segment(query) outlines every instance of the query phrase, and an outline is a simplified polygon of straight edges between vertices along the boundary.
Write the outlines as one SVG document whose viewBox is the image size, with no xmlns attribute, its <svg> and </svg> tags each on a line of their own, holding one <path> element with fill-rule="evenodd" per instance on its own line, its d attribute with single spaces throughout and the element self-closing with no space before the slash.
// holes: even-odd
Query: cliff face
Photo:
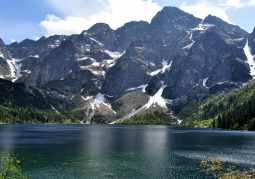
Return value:
<svg viewBox="0 0 255 179">
<path fill-rule="evenodd" d="M 206 88 L 214 87 L 213 86 L 226 81 L 230 81 L 236 83 L 241 82 L 243 83 L 251 79 L 249 72 L 250 71 L 249 66 L 246 62 L 247 59 L 242 48 L 238 48 L 230 37 L 219 28 L 213 27 L 204 32 L 199 38 L 197 38 L 194 42 L 188 54 L 183 56 L 178 57 L 173 63 L 170 71 L 165 74 L 164 81 L 169 85 L 164 91 L 163 96 L 172 99 L 177 98 L 186 93 L 192 90 L 195 86 L 200 85 L 204 86 Z"/>
<path fill-rule="evenodd" d="M 255 28 L 254 26 L 253 32 L 249 35 L 248 40 L 248 44 L 250 48 L 251 52 L 251 54 L 255 56 Z"/>
<path fill-rule="evenodd" d="M 14 72 L 15 70 L 15 62 L 12 58 L 6 46 L 2 40 L 1 38 L 0 41 L 0 78 L 8 79 L 9 80 L 13 80 L 15 76 Z"/>
</svg>

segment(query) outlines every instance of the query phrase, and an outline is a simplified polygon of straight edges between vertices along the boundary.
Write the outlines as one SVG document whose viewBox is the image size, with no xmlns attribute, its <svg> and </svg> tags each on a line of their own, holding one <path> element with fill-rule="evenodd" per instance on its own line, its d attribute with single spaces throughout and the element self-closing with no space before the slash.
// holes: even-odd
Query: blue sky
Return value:
<svg viewBox="0 0 255 179">
<path fill-rule="evenodd" d="M 57 34 L 64 34 L 69 35 L 75 33 L 77 34 L 98 22 L 104 22 L 109 24 L 114 29 L 115 29 L 132 20 L 144 20 L 149 22 L 154 15 L 165 6 L 175 6 L 198 17 L 203 18 L 209 14 L 215 15 L 230 23 L 238 25 L 242 28 L 249 32 L 251 32 L 255 26 L 255 0 L 188 0 L 184 1 L 168 0 L 2 0 L 0 4 L 0 37 L 7 45 L 14 41 L 19 42 L 27 38 L 35 40 L 42 36 L 47 36 Z"/>
</svg>

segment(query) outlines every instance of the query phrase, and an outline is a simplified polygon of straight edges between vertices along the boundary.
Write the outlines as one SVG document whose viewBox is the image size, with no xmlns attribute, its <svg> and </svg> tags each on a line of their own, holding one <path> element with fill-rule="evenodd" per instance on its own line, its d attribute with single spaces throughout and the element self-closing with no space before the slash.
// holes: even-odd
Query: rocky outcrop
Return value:
<svg viewBox="0 0 255 179">
<path fill-rule="evenodd" d="M 248 37 L 249 33 L 242 29 L 238 26 L 236 25 L 230 24 L 215 16 L 209 15 L 203 20 L 204 25 L 205 24 L 212 24 L 222 29 L 226 33 L 233 39 L 237 46 L 244 47 L 246 43 L 246 38 Z"/>
<path fill-rule="evenodd" d="M 51 51 L 53 49 L 59 46 L 63 40 L 69 39 L 67 38 L 69 37 L 62 35 L 55 35 L 47 38 L 43 36 L 39 40 L 35 41 L 34 40 L 26 39 L 19 43 L 15 42 L 7 46 L 9 51 L 12 55 L 13 58 L 23 59 L 30 56 L 37 56 L 41 58 L 43 58 L 48 55 Z"/>
<path fill-rule="evenodd" d="M 121 27 L 116 30 L 117 37 L 116 46 L 116 51 L 122 52 L 126 50 L 130 45 L 131 43 L 136 41 L 142 38 L 146 35 L 147 35 L 150 29 L 149 23 L 144 21 L 138 21 L 140 22 L 134 21 L 131 22 L 124 24 L 125 25 Z"/>
<path fill-rule="evenodd" d="M 150 76 L 146 73 L 147 71 L 146 61 L 140 54 L 139 56 L 139 51 L 136 50 L 136 48 L 129 48 L 128 50 L 107 73 L 101 89 L 102 93 L 110 96 L 114 96 L 119 95 L 124 92 L 130 88 L 134 88 L 139 86 L 143 84 L 147 84 L 149 80 Z"/>
<path fill-rule="evenodd" d="M 227 81 L 240 82 L 246 82 L 252 78 L 249 74 L 249 65 L 245 62 L 247 59 L 242 48 L 236 47 L 232 39 L 219 28 L 215 27 L 205 32 L 194 44 L 191 49 L 188 55 L 178 58 L 173 62 L 172 66 L 172 70 L 166 73 L 164 79 L 165 83 L 168 84 L 163 93 L 164 98 L 174 99 L 188 93 L 191 89 L 197 85 L 202 85 L 207 88 L 221 82 Z M 177 63 L 180 59 L 181 63 Z"/>
<path fill-rule="evenodd" d="M 152 96 L 157 93 L 160 88 L 162 87 L 162 84 L 158 76 L 153 76 L 150 80 L 148 84 L 145 89 L 147 93 L 151 96 Z"/>
<path fill-rule="evenodd" d="M 252 33 L 249 35 L 248 40 L 248 44 L 250 48 L 251 54 L 255 56 L 255 28 L 254 28 Z"/>
<path fill-rule="evenodd" d="M 10 54 L 6 47 L 6 46 L 2 40 L 1 38 L 0 40 L 0 78 L 3 78 L 11 80 L 13 79 L 13 74 L 12 74 L 10 65 L 12 65 L 11 61 L 12 59 Z"/>
</svg>

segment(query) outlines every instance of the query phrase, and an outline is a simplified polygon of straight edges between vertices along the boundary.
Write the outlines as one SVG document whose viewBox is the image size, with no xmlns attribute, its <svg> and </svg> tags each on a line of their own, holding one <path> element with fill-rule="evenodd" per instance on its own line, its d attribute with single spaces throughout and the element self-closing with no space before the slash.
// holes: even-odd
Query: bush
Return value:
<svg viewBox="0 0 255 179">
<path fill-rule="evenodd" d="M 215 157 L 217 158 L 210 159 L 206 159 L 202 160 L 201 165 L 201 172 L 203 172 L 210 176 L 213 176 L 214 178 L 223 179 L 255 179 L 255 169 L 250 169 L 250 171 L 243 171 L 237 170 L 235 166 L 231 166 L 226 164 L 226 163 L 225 161 L 224 163 L 220 157 Z"/>
<path fill-rule="evenodd" d="M 0 158 L 0 179 L 28 179 L 28 176 L 25 175 L 21 173 L 20 166 L 20 162 L 17 158 L 17 156 L 13 156 L 15 155 L 12 153 L 11 154 L 7 154 L 7 155 Z"/>
</svg>

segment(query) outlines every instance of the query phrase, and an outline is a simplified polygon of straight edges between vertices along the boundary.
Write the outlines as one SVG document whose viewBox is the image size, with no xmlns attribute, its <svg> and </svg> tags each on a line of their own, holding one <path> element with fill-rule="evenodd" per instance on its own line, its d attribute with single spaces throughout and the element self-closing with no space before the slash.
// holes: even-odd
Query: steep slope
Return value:
<svg viewBox="0 0 255 179">
<path fill-rule="evenodd" d="M 203 23 L 206 24 L 211 24 L 215 25 L 219 27 L 223 30 L 233 39 L 237 46 L 244 47 L 244 46 L 246 42 L 246 38 L 248 37 L 249 33 L 242 29 L 238 26 L 236 25 L 230 24 L 215 16 L 209 15 L 204 19 Z"/>
<path fill-rule="evenodd" d="M 212 127 L 218 128 L 237 129 L 255 130 L 255 86 L 254 82 L 239 90 L 228 94 L 220 94 L 209 98 L 199 106 L 198 111 L 196 118 L 202 120 L 207 120 L 211 121 L 208 124 Z M 186 122 L 185 126 L 193 123 L 191 123 Z M 198 124 L 195 119 L 194 125 Z"/>
<path fill-rule="evenodd" d="M 247 59 L 242 48 L 237 47 L 232 39 L 219 28 L 215 27 L 211 27 L 198 38 L 191 48 L 187 56 L 180 56 L 173 62 L 172 66 L 172 70 L 166 73 L 164 79 L 165 83 L 168 85 L 163 92 L 163 96 L 170 99 L 174 99 L 179 97 L 184 94 L 189 92 L 192 88 L 199 84 L 204 86 L 205 88 L 209 88 L 219 83 L 223 83 L 227 81 L 235 83 L 244 83 L 251 79 L 249 72 L 250 69 L 248 64 L 246 63 Z"/>
<path fill-rule="evenodd" d="M 254 27 L 253 31 L 249 36 L 248 40 L 248 44 L 250 48 L 250 51 L 253 56 L 255 56 L 255 29 Z"/>
<path fill-rule="evenodd" d="M 141 85 L 148 84 L 150 77 L 161 72 L 164 73 L 165 70 L 170 67 L 173 59 L 181 48 L 188 45 L 188 44 L 192 43 L 188 29 L 194 28 L 198 25 L 201 20 L 177 8 L 171 7 L 166 7 L 156 14 L 156 15 L 152 20 L 150 25 L 150 29 L 149 33 L 139 40 L 132 43 L 126 51 L 125 55 L 120 58 L 113 68 L 110 69 L 102 86 L 102 90 L 105 94 L 113 96 L 119 95 L 127 90 L 127 89 L 137 87 Z"/>
<path fill-rule="evenodd" d="M 11 70 L 12 70 L 13 67 L 11 63 L 11 57 L 3 41 L 2 40 L 1 38 L 0 40 L 0 73 L 1 71 L 0 76 L 0 78 L 4 78 L 9 79 L 11 80 L 15 74 L 13 74 Z"/>
<path fill-rule="evenodd" d="M 6 80 L 0 79 L 0 123 L 47 123 L 54 122 L 52 123 L 73 122 L 79 122 L 74 118 L 66 112 L 67 108 L 67 104 L 63 101 L 58 99 L 47 96 L 43 89 L 38 88 L 34 87 L 26 87 L 25 85 L 17 83 L 13 83 Z"/>
</svg>

